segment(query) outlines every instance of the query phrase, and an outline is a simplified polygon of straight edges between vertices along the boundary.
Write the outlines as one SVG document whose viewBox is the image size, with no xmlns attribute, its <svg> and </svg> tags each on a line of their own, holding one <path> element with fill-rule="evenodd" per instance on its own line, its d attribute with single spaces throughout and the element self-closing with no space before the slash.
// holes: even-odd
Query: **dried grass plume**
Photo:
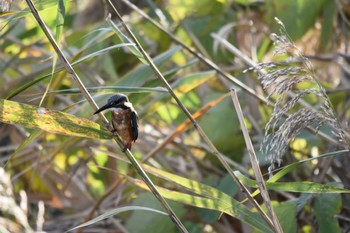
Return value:
<svg viewBox="0 0 350 233">
<path fill-rule="evenodd" d="M 337 118 L 336 114 L 324 89 L 315 76 L 312 64 L 293 43 L 288 35 L 284 26 L 280 20 L 275 19 L 280 26 L 280 35 L 274 34 L 272 35 L 275 47 L 275 55 L 276 61 L 261 63 L 251 69 L 258 73 L 258 77 L 261 81 L 264 89 L 269 93 L 268 98 L 275 101 L 272 115 L 265 128 L 265 136 L 261 148 L 271 162 L 270 170 L 274 169 L 274 164 L 280 164 L 283 156 L 290 141 L 294 140 L 299 133 L 304 129 L 309 126 L 313 127 L 317 130 L 323 126 L 331 127 L 332 133 L 342 144 L 347 145 L 346 136 L 342 127 Z M 305 101 L 306 97 L 315 99 L 316 106 L 312 106 L 306 107 L 305 104 L 301 105 L 301 101 Z M 287 118 L 283 117 L 286 113 L 290 114 Z"/>
</svg>

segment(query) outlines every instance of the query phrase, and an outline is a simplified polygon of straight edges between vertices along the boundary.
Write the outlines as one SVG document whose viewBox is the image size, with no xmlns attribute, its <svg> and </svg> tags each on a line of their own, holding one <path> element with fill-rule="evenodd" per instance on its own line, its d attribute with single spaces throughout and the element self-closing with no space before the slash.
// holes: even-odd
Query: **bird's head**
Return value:
<svg viewBox="0 0 350 233">
<path fill-rule="evenodd" d="M 119 110 L 125 110 L 133 107 L 132 106 L 131 102 L 129 102 L 128 97 L 122 94 L 116 94 L 109 98 L 106 104 L 97 110 L 94 114 L 96 114 L 100 112 L 108 109 Z"/>
</svg>

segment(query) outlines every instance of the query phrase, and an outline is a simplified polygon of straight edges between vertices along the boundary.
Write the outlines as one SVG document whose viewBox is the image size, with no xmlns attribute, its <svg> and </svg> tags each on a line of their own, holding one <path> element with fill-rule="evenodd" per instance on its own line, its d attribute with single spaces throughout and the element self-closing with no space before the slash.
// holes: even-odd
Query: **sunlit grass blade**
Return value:
<svg viewBox="0 0 350 233">
<path fill-rule="evenodd" d="M 269 183 L 273 183 L 277 181 L 296 168 L 305 163 L 313 160 L 326 158 L 331 157 L 333 157 L 340 154 L 346 154 L 350 151 L 348 150 L 339 150 L 341 151 L 337 151 L 328 153 L 315 157 L 309 158 L 304 160 L 298 161 L 294 163 L 288 165 L 284 167 L 270 178 L 267 180 Z M 242 177 L 245 181 L 251 184 L 251 186 L 252 188 L 255 184 L 251 182 L 247 179 L 244 179 L 247 177 Z M 255 196 L 259 194 L 260 192 L 261 191 L 257 190 L 251 194 L 253 195 L 251 196 Z M 243 176 L 242 174 L 238 173 L 236 174 L 239 176 Z"/>
<path fill-rule="evenodd" d="M 233 199 L 228 203 L 223 202 L 219 199 L 214 199 L 193 195 L 188 194 L 167 189 L 161 187 L 157 187 L 162 196 L 168 199 L 185 204 L 193 206 L 200 208 L 210 209 L 225 213 L 238 219 L 253 227 L 260 232 L 264 232 L 265 233 L 269 232 L 273 232 L 267 225 L 263 219 L 261 218 L 259 214 L 250 210 L 244 205 L 237 201 Z M 147 186 L 143 182 L 139 180 L 133 179 L 133 182 L 140 187 L 148 190 Z"/>
<path fill-rule="evenodd" d="M 268 180 L 266 183 L 267 188 L 271 190 L 286 191 L 291 192 L 312 193 L 350 193 L 350 190 L 333 186 L 316 183 L 307 181 L 293 182 L 272 182 Z M 257 182 L 244 176 L 244 175 L 237 171 L 235 173 L 239 178 L 242 182 L 244 184 L 250 187 L 258 188 L 257 187 Z"/>
<path fill-rule="evenodd" d="M 312 193 L 350 193 L 349 189 L 340 188 L 335 186 L 319 184 L 317 183 L 307 181 L 304 181 L 300 182 L 278 182 L 274 183 L 266 182 L 267 188 L 271 190 L 286 191 L 291 192 Z"/>
<path fill-rule="evenodd" d="M 288 165 L 284 167 L 270 178 L 268 181 L 270 182 L 274 182 L 282 178 L 282 177 L 301 165 L 307 162 L 309 162 L 313 160 L 317 160 L 325 158 L 337 156 L 337 155 L 342 154 L 347 155 L 345 154 L 349 153 L 349 150 L 339 150 L 341 151 L 336 151 L 328 153 L 323 154 L 319 156 L 310 158 L 303 160 L 298 161 L 294 163 Z"/>
<path fill-rule="evenodd" d="M 0 100 L 0 121 L 5 123 L 19 125 L 28 128 L 38 129 L 57 134 L 80 137 L 103 139 L 110 139 L 111 137 L 109 132 L 98 124 L 92 121 L 83 118 L 79 118 L 63 112 L 55 111 L 31 105 L 5 100 Z"/>
<path fill-rule="evenodd" d="M 190 91 L 207 81 L 211 78 L 215 77 L 215 71 L 207 71 L 203 72 L 193 73 L 189 75 L 176 81 L 172 86 L 174 89 L 174 91 L 177 95 L 184 94 Z"/>
<path fill-rule="evenodd" d="M 166 93 L 169 91 L 168 90 L 162 87 L 133 87 L 127 86 L 129 87 L 119 86 L 104 86 L 100 87 L 87 87 L 86 89 L 91 93 L 110 94 L 114 94 L 118 92 L 131 93 L 142 93 L 157 92 Z M 53 91 L 48 92 L 50 93 L 61 94 L 76 94 L 80 93 L 80 92 L 78 88 L 72 88 L 68 89 L 65 89 Z"/>
<path fill-rule="evenodd" d="M 203 196 L 207 198 L 216 199 L 223 203 L 227 205 L 231 204 L 233 199 L 227 194 L 219 190 L 208 185 L 202 184 L 202 183 L 179 176 L 147 165 L 144 165 L 145 170 L 158 177 L 164 179 L 169 180 L 187 189 L 196 194 Z"/>
<path fill-rule="evenodd" d="M 102 94 L 111 95 L 119 92 L 128 93 L 151 93 L 156 92 L 165 93 L 169 92 L 165 88 L 161 87 L 133 87 L 113 86 L 103 86 L 99 87 L 87 87 L 86 89 L 91 93 Z M 49 91 L 48 94 L 54 94 L 75 95 L 80 94 L 80 92 L 78 88 L 71 88 L 67 89 L 64 89 L 52 91 Z M 34 94 L 30 95 L 25 95 L 32 98 L 30 101 L 38 100 L 36 99 L 40 98 L 41 94 Z M 85 99 L 81 102 L 79 100 L 79 104 L 85 102 Z M 78 103 L 74 104 L 75 105 Z"/>
</svg>

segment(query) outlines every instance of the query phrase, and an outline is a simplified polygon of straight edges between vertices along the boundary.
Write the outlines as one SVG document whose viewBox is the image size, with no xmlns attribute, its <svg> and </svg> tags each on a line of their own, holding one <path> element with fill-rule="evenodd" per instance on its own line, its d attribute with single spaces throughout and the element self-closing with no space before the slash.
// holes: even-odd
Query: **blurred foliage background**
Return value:
<svg viewBox="0 0 350 233">
<path fill-rule="evenodd" d="M 186 117 L 148 66 L 142 63 L 128 48 L 105 19 L 111 12 L 113 23 L 120 25 L 105 1 L 53 0 L 36 0 L 35 5 L 78 75 L 101 107 L 113 93 L 126 93 L 139 114 L 140 134 L 131 151 L 141 161 L 149 165 L 152 181 L 162 188 L 189 195 L 182 199 L 171 192 L 167 194 L 176 213 L 190 232 L 265 232 L 243 216 L 225 212 L 225 207 L 216 206 L 215 198 L 199 192 L 197 197 L 207 197 L 214 201 L 213 205 L 198 204 L 191 188 L 184 189 L 181 185 L 189 181 L 209 185 L 208 190 L 241 201 L 245 198 L 190 123 L 184 125 Z M 125 206 L 140 206 L 163 210 L 155 197 L 139 185 L 138 176 L 112 141 L 104 138 L 102 133 L 96 133 L 91 136 L 75 136 L 68 133 L 70 125 L 62 125 L 63 132 L 45 131 L 34 125 L 46 123 L 25 111 L 23 125 L 3 121 L 0 125 L 0 163 L 2 168 L 0 180 L 0 232 L 30 232 L 34 231 L 63 232 L 105 212 Z M 146 0 L 133 2 L 183 43 L 191 47 L 259 95 L 267 96 L 254 72 L 243 72 L 252 66 L 243 59 L 245 55 L 254 63 L 274 60 L 274 47 L 270 35 L 278 32 L 279 25 L 274 21 L 275 16 L 283 22 L 290 37 L 306 57 L 311 60 L 315 75 L 326 91 L 340 120 L 346 127 L 349 117 L 349 44 L 350 2 L 343 0 L 167 0 Z M 230 88 L 236 88 L 250 134 L 263 171 L 266 175 L 271 161 L 259 150 L 264 137 L 264 128 L 273 110 L 234 82 L 224 77 L 190 53 L 134 10 L 119 1 L 113 1 L 134 33 L 181 100 L 193 115 L 213 100 L 214 105 L 199 114 L 198 122 L 218 149 L 226 158 L 234 170 L 252 178 L 252 171 L 240 126 L 231 100 L 227 94 Z M 0 93 L 1 99 L 29 105 L 66 113 L 100 123 L 57 57 L 24 1 L 3 0 L 0 5 L 2 9 L 0 16 Z M 284 232 L 347 232 L 350 228 L 350 199 L 348 194 L 340 194 L 331 189 L 312 193 L 305 189 L 291 192 L 286 186 L 269 191 Z M 350 174 L 347 170 L 350 164 L 349 154 L 335 155 L 342 148 L 304 130 L 290 145 L 283 158 L 281 167 L 330 152 L 334 152 L 330 158 L 309 161 L 288 172 L 281 180 L 294 188 L 293 182 L 307 181 L 325 185 L 332 184 L 340 188 L 349 188 Z M 167 216 L 134 208 L 84 228 L 83 232 L 178 232 Z M 239 54 L 232 52 L 229 46 L 215 39 L 214 34 L 237 48 Z M 11 106 L 14 114 L 25 107 L 21 105 L 17 108 L 9 102 L 2 101 L 0 105 Z M 248 205 L 250 219 L 254 219 L 254 210 Z M 310 97 L 308 101 L 312 106 L 318 104 Z M 152 169 L 169 172 L 162 175 Z M 330 131 L 319 129 L 324 133 L 332 136 Z"/>
</svg>

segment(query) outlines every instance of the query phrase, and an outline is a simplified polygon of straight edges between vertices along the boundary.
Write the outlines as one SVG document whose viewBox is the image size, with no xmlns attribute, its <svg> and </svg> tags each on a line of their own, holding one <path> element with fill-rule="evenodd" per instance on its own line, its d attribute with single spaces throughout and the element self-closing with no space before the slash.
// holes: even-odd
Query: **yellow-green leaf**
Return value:
<svg viewBox="0 0 350 233">
<path fill-rule="evenodd" d="M 187 76 L 181 79 L 180 79 L 175 83 L 171 86 L 176 90 L 174 90 L 177 95 L 180 95 L 188 92 L 192 90 L 197 87 L 203 83 L 207 81 L 211 78 L 215 77 L 215 74 L 217 74 L 213 71 L 206 71 L 204 72 L 194 73 Z"/>
<path fill-rule="evenodd" d="M 92 121 L 83 118 L 79 118 L 69 114 L 57 111 L 49 110 L 44 108 L 12 101 L 0 99 L 0 121 L 9 124 L 19 125 L 27 128 L 40 129 L 52 133 L 72 136 L 103 139 L 111 139 L 111 134 L 103 128 L 98 124 Z"/>
<path fill-rule="evenodd" d="M 273 232 L 262 219 L 259 214 L 250 210 L 244 205 L 233 199 L 231 203 L 225 203 L 218 199 L 207 198 L 203 197 L 170 190 L 165 188 L 157 187 L 158 190 L 162 196 L 168 199 L 196 207 L 210 209 L 219 211 L 235 217 L 253 227 L 257 230 L 265 233 L 269 232 Z M 133 179 L 134 183 L 140 187 L 148 190 L 148 187 L 140 180 Z"/>
<path fill-rule="evenodd" d="M 350 190 L 342 188 L 329 185 L 325 185 L 317 183 L 307 181 L 293 182 L 275 182 L 267 181 L 266 184 L 267 188 L 271 190 L 275 190 L 292 192 L 313 193 L 350 193 Z M 244 176 L 243 174 L 238 171 L 235 172 L 235 173 L 243 184 L 248 185 L 246 186 L 257 188 L 257 182 Z"/>
</svg>

